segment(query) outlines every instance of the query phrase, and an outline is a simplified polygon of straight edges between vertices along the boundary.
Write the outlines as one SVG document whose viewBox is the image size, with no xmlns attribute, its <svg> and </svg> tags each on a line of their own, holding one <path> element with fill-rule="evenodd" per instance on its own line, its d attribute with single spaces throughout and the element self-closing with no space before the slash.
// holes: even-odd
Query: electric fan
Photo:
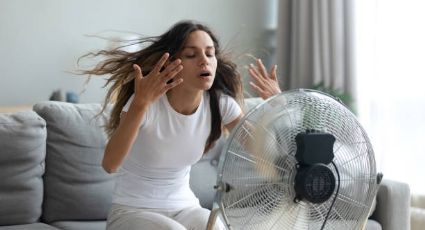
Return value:
<svg viewBox="0 0 425 230">
<path fill-rule="evenodd" d="M 284 92 L 269 99 L 249 111 L 232 132 L 224 147 L 218 168 L 217 191 L 211 215 L 208 224 L 209 229 L 213 227 L 218 214 L 228 229 L 310 229 L 333 229 L 337 230 L 361 229 L 366 221 L 380 182 L 383 175 L 377 173 L 373 150 L 367 135 L 353 114 L 341 103 L 331 96 L 318 91 L 303 89 Z"/>
</svg>

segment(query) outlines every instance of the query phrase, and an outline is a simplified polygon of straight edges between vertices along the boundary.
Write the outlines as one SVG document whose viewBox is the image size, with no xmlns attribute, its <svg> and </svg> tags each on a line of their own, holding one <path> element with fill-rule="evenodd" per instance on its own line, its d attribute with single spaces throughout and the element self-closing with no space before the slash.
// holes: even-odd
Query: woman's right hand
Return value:
<svg viewBox="0 0 425 230">
<path fill-rule="evenodd" d="M 132 103 L 134 105 L 143 107 L 148 106 L 155 101 L 169 90 L 173 88 L 183 82 L 183 78 L 176 79 L 171 82 L 166 84 L 171 80 L 183 69 L 180 59 L 177 59 L 166 66 L 162 72 L 161 70 L 164 65 L 169 58 L 169 54 L 165 53 L 150 72 L 147 76 L 143 76 L 142 72 L 141 67 L 136 64 L 133 65 L 135 77 L 135 87 L 134 85 L 135 96 Z"/>
<path fill-rule="evenodd" d="M 170 55 L 166 52 L 147 76 L 143 76 L 141 69 L 137 64 L 133 65 L 135 77 L 135 95 L 131 105 L 128 111 L 121 114 L 120 123 L 118 127 L 114 132 L 108 142 L 105 149 L 105 153 L 102 161 L 102 165 L 106 172 L 111 173 L 116 172 L 123 162 L 135 141 L 138 134 L 140 125 L 144 117 L 149 105 L 169 90 L 182 82 L 182 79 L 175 79 L 167 85 L 167 83 L 175 77 L 183 68 L 180 58 L 167 65 L 163 71 L 161 70 Z"/>
</svg>

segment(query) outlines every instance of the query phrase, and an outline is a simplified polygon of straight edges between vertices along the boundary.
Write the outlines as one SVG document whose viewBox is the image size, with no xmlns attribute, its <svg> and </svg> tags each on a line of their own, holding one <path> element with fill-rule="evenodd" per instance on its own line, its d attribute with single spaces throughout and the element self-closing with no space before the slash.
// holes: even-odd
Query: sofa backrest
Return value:
<svg viewBox="0 0 425 230">
<path fill-rule="evenodd" d="M 46 171 L 44 175 L 44 189 L 45 189 L 42 220 L 48 223 L 56 221 L 77 220 L 105 220 L 112 201 L 113 176 L 106 173 L 101 166 L 102 157 L 107 138 L 103 127 L 106 121 L 107 113 L 95 118 L 101 108 L 100 104 L 74 104 L 62 102 L 44 102 L 36 104 L 33 108 L 47 123 L 46 166 Z"/>
<path fill-rule="evenodd" d="M 26 224 L 33 223 L 38 221 L 42 213 L 43 189 L 43 184 L 42 177 L 44 170 L 46 131 L 46 124 L 44 120 L 33 111 L 22 112 L 5 114 L 5 113 L 0 114 L 0 173 L 1 177 L 0 190 L 0 225 L 7 225 Z"/>
<path fill-rule="evenodd" d="M 105 220 L 112 201 L 112 193 L 114 185 L 113 176 L 106 173 L 101 166 L 104 149 L 107 139 L 103 126 L 108 116 L 108 111 L 95 119 L 95 115 L 101 110 L 101 104 L 75 104 L 52 101 L 35 104 L 33 110 L 11 114 L 0 114 L 0 171 L 5 179 L 0 185 L 0 225 L 24 224 L 37 222 L 40 218 L 47 223 L 58 221 L 83 220 Z M 216 182 L 218 159 L 225 141 L 223 136 L 215 146 L 202 160 L 193 166 L 191 174 L 191 187 L 199 198 L 202 206 L 211 208 L 215 192 L 213 188 Z M 259 100 L 249 100 L 245 102 L 248 109 L 258 104 Z"/>
</svg>

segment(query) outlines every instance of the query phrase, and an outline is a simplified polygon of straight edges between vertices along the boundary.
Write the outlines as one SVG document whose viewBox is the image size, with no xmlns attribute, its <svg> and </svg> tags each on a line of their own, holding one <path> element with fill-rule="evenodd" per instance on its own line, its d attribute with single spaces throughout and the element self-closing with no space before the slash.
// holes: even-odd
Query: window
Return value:
<svg viewBox="0 0 425 230">
<path fill-rule="evenodd" d="M 359 118 L 370 138 L 376 155 L 378 170 L 384 172 L 384 178 L 399 180 L 410 184 L 412 192 L 425 194 L 425 185 L 419 177 L 425 175 L 425 57 L 425 31 L 424 27 L 425 17 L 425 2 L 420 0 L 355 0 L 356 46 L 356 69 L 358 97 L 358 108 Z"/>
</svg>

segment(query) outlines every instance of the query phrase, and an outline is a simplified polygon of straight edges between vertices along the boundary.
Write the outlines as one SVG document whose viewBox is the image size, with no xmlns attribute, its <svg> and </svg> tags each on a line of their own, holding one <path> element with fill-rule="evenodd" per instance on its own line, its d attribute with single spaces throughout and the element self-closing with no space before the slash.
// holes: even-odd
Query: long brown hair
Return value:
<svg viewBox="0 0 425 230">
<path fill-rule="evenodd" d="M 177 54 L 183 47 L 190 33 L 199 30 L 206 32 L 212 38 L 215 48 L 215 55 L 217 59 L 217 67 L 215 79 L 212 86 L 208 91 L 210 96 L 211 122 L 211 131 L 207 140 L 205 151 L 212 147 L 214 142 L 221 136 L 222 128 L 222 120 L 219 108 L 219 99 L 221 94 L 225 94 L 235 98 L 237 102 L 241 103 L 242 99 L 242 87 L 241 78 L 236 66 L 222 51 L 217 38 L 207 26 L 191 21 L 181 21 L 172 26 L 168 31 L 161 35 L 156 37 L 148 37 L 137 40 L 132 45 L 137 44 L 147 47 L 135 52 L 131 52 L 125 51 L 120 47 L 110 50 L 102 50 L 95 53 L 90 53 L 85 55 L 80 58 L 91 57 L 106 57 L 106 59 L 100 62 L 92 69 L 80 71 L 82 74 L 95 75 L 109 75 L 104 86 L 109 88 L 106 95 L 102 111 L 103 112 L 108 104 L 112 103 L 113 105 L 109 122 L 106 126 L 106 131 L 110 137 L 118 126 L 120 121 L 120 116 L 122 109 L 130 97 L 134 92 L 134 73 L 133 64 L 137 64 L 142 67 L 142 74 L 146 76 L 165 52 L 169 52 L 171 60 L 175 59 Z"/>
</svg>

